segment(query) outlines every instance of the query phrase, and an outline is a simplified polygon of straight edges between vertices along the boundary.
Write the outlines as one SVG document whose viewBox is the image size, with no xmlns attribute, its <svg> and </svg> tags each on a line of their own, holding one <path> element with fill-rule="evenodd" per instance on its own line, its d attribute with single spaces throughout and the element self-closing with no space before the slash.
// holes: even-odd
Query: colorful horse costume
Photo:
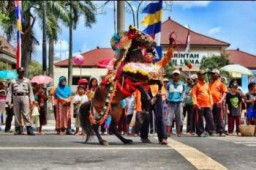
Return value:
<svg viewBox="0 0 256 170">
<path fill-rule="evenodd" d="M 143 54 L 145 50 L 155 48 L 156 44 L 154 40 L 148 35 L 130 26 L 129 31 L 115 34 L 110 41 L 113 49 L 116 53 L 116 60 L 113 67 L 113 70 L 109 70 L 107 74 L 96 91 L 95 95 L 91 101 L 81 105 L 80 110 L 80 117 L 81 125 L 87 136 L 85 142 L 87 142 L 94 131 L 101 145 L 108 145 L 108 142 L 102 139 L 98 131 L 98 127 L 102 124 L 111 116 L 112 120 L 109 126 L 109 130 L 119 138 L 122 142 L 127 144 L 132 143 L 132 140 L 126 139 L 117 132 L 116 125 L 119 121 L 121 116 L 122 110 L 120 103 L 121 100 L 131 95 L 138 88 L 143 94 L 143 86 L 151 84 L 157 84 L 161 87 L 163 75 L 163 66 L 152 63 L 145 63 L 143 59 Z M 172 45 L 174 40 L 170 36 L 170 47 L 164 59 L 165 63 L 168 63 L 173 53 Z"/>
</svg>

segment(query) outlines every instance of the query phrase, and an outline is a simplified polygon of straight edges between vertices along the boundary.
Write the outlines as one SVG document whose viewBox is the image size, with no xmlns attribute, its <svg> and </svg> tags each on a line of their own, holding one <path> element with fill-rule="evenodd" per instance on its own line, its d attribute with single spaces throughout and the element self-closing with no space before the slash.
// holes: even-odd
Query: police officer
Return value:
<svg viewBox="0 0 256 170">
<path fill-rule="evenodd" d="M 31 126 L 30 115 L 29 117 L 30 109 L 30 104 L 34 101 L 34 97 L 30 80 L 24 77 L 24 71 L 25 71 L 23 67 L 21 67 L 17 69 L 18 77 L 16 80 L 12 80 L 9 88 L 8 91 L 7 102 L 10 107 L 13 100 L 13 106 L 15 117 L 15 134 L 18 135 L 22 134 L 21 123 L 22 118 L 24 122 L 27 129 L 27 135 L 34 135 L 33 130 Z"/>
</svg>

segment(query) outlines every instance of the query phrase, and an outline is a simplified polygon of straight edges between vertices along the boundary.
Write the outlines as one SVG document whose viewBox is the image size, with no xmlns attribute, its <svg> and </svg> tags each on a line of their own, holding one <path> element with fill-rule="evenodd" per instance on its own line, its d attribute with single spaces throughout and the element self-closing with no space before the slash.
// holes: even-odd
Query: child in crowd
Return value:
<svg viewBox="0 0 256 170">
<path fill-rule="evenodd" d="M 234 122 L 236 122 L 236 128 L 237 136 L 239 133 L 239 129 L 241 113 L 242 105 L 242 99 L 240 94 L 237 89 L 238 89 L 238 84 L 234 82 L 235 83 L 230 84 L 229 87 L 230 88 L 230 92 L 227 93 L 226 98 L 226 107 L 228 115 L 228 134 L 231 135 L 233 134 L 234 126 Z"/>
<path fill-rule="evenodd" d="M 130 96 L 125 99 L 126 101 L 126 121 L 128 129 L 128 135 L 131 135 L 132 133 L 132 128 L 134 127 L 130 126 L 130 125 L 133 115 L 135 108 L 135 97 L 132 95 Z"/>
<path fill-rule="evenodd" d="M 252 82 L 250 82 L 248 86 L 248 88 L 249 92 L 246 95 L 246 101 L 245 99 L 247 106 L 247 120 L 249 125 L 253 123 L 252 122 L 253 118 L 256 119 L 256 83 Z"/>
<path fill-rule="evenodd" d="M 75 124 L 76 130 L 74 134 L 75 135 L 79 135 L 80 122 L 79 117 L 79 111 L 81 104 L 88 101 L 89 100 L 86 94 L 86 86 L 82 85 L 79 85 L 77 89 L 77 92 L 73 100 L 74 108 L 74 113 L 73 115 L 75 119 Z"/>
<path fill-rule="evenodd" d="M 39 116 L 40 116 L 39 110 L 39 106 L 37 101 L 35 101 L 32 103 L 31 110 L 31 121 L 35 128 L 38 129 L 38 134 L 42 134 L 39 132 L 40 120 Z"/>
</svg>

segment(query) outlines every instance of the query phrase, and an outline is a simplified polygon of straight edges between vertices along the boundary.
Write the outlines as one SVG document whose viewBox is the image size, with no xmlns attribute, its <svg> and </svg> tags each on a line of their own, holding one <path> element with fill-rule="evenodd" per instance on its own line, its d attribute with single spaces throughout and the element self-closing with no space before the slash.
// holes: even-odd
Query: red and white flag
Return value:
<svg viewBox="0 0 256 170">
<path fill-rule="evenodd" d="M 185 45 L 186 49 L 185 47 L 185 52 L 188 52 L 186 53 L 190 52 L 190 30 L 188 30 L 188 32 Z"/>
</svg>

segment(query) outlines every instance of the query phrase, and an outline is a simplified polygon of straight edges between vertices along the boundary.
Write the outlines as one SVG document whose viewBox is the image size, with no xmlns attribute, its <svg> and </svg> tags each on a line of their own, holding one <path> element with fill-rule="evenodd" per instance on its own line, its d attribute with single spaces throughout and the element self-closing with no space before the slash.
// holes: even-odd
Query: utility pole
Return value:
<svg viewBox="0 0 256 170">
<path fill-rule="evenodd" d="M 125 1 L 117 1 L 117 32 L 120 32 L 125 30 Z"/>
<path fill-rule="evenodd" d="M 73 50 L 72 46 L 73 42 L 72 41 L 72 33 L 73 29 L 72 14 L 72 6 L 71 2 L 69 2 L 70 8 L 70 14 L 69 18 L 70 16 L 69 32 L 69 51 L 68 66 L 68 84 L 71 88 L 72 84 L 72 48 Z"/>
<path fill-rule="evenodd" d="M 47 62 L 46 45 L 46 27 L 45 29 L 46 25 L 46 1 L 44 0 L 43 3 L 43 35 L 42 50 L 42 74 L 45 75 L 46 75 Z"/>
</svg>

